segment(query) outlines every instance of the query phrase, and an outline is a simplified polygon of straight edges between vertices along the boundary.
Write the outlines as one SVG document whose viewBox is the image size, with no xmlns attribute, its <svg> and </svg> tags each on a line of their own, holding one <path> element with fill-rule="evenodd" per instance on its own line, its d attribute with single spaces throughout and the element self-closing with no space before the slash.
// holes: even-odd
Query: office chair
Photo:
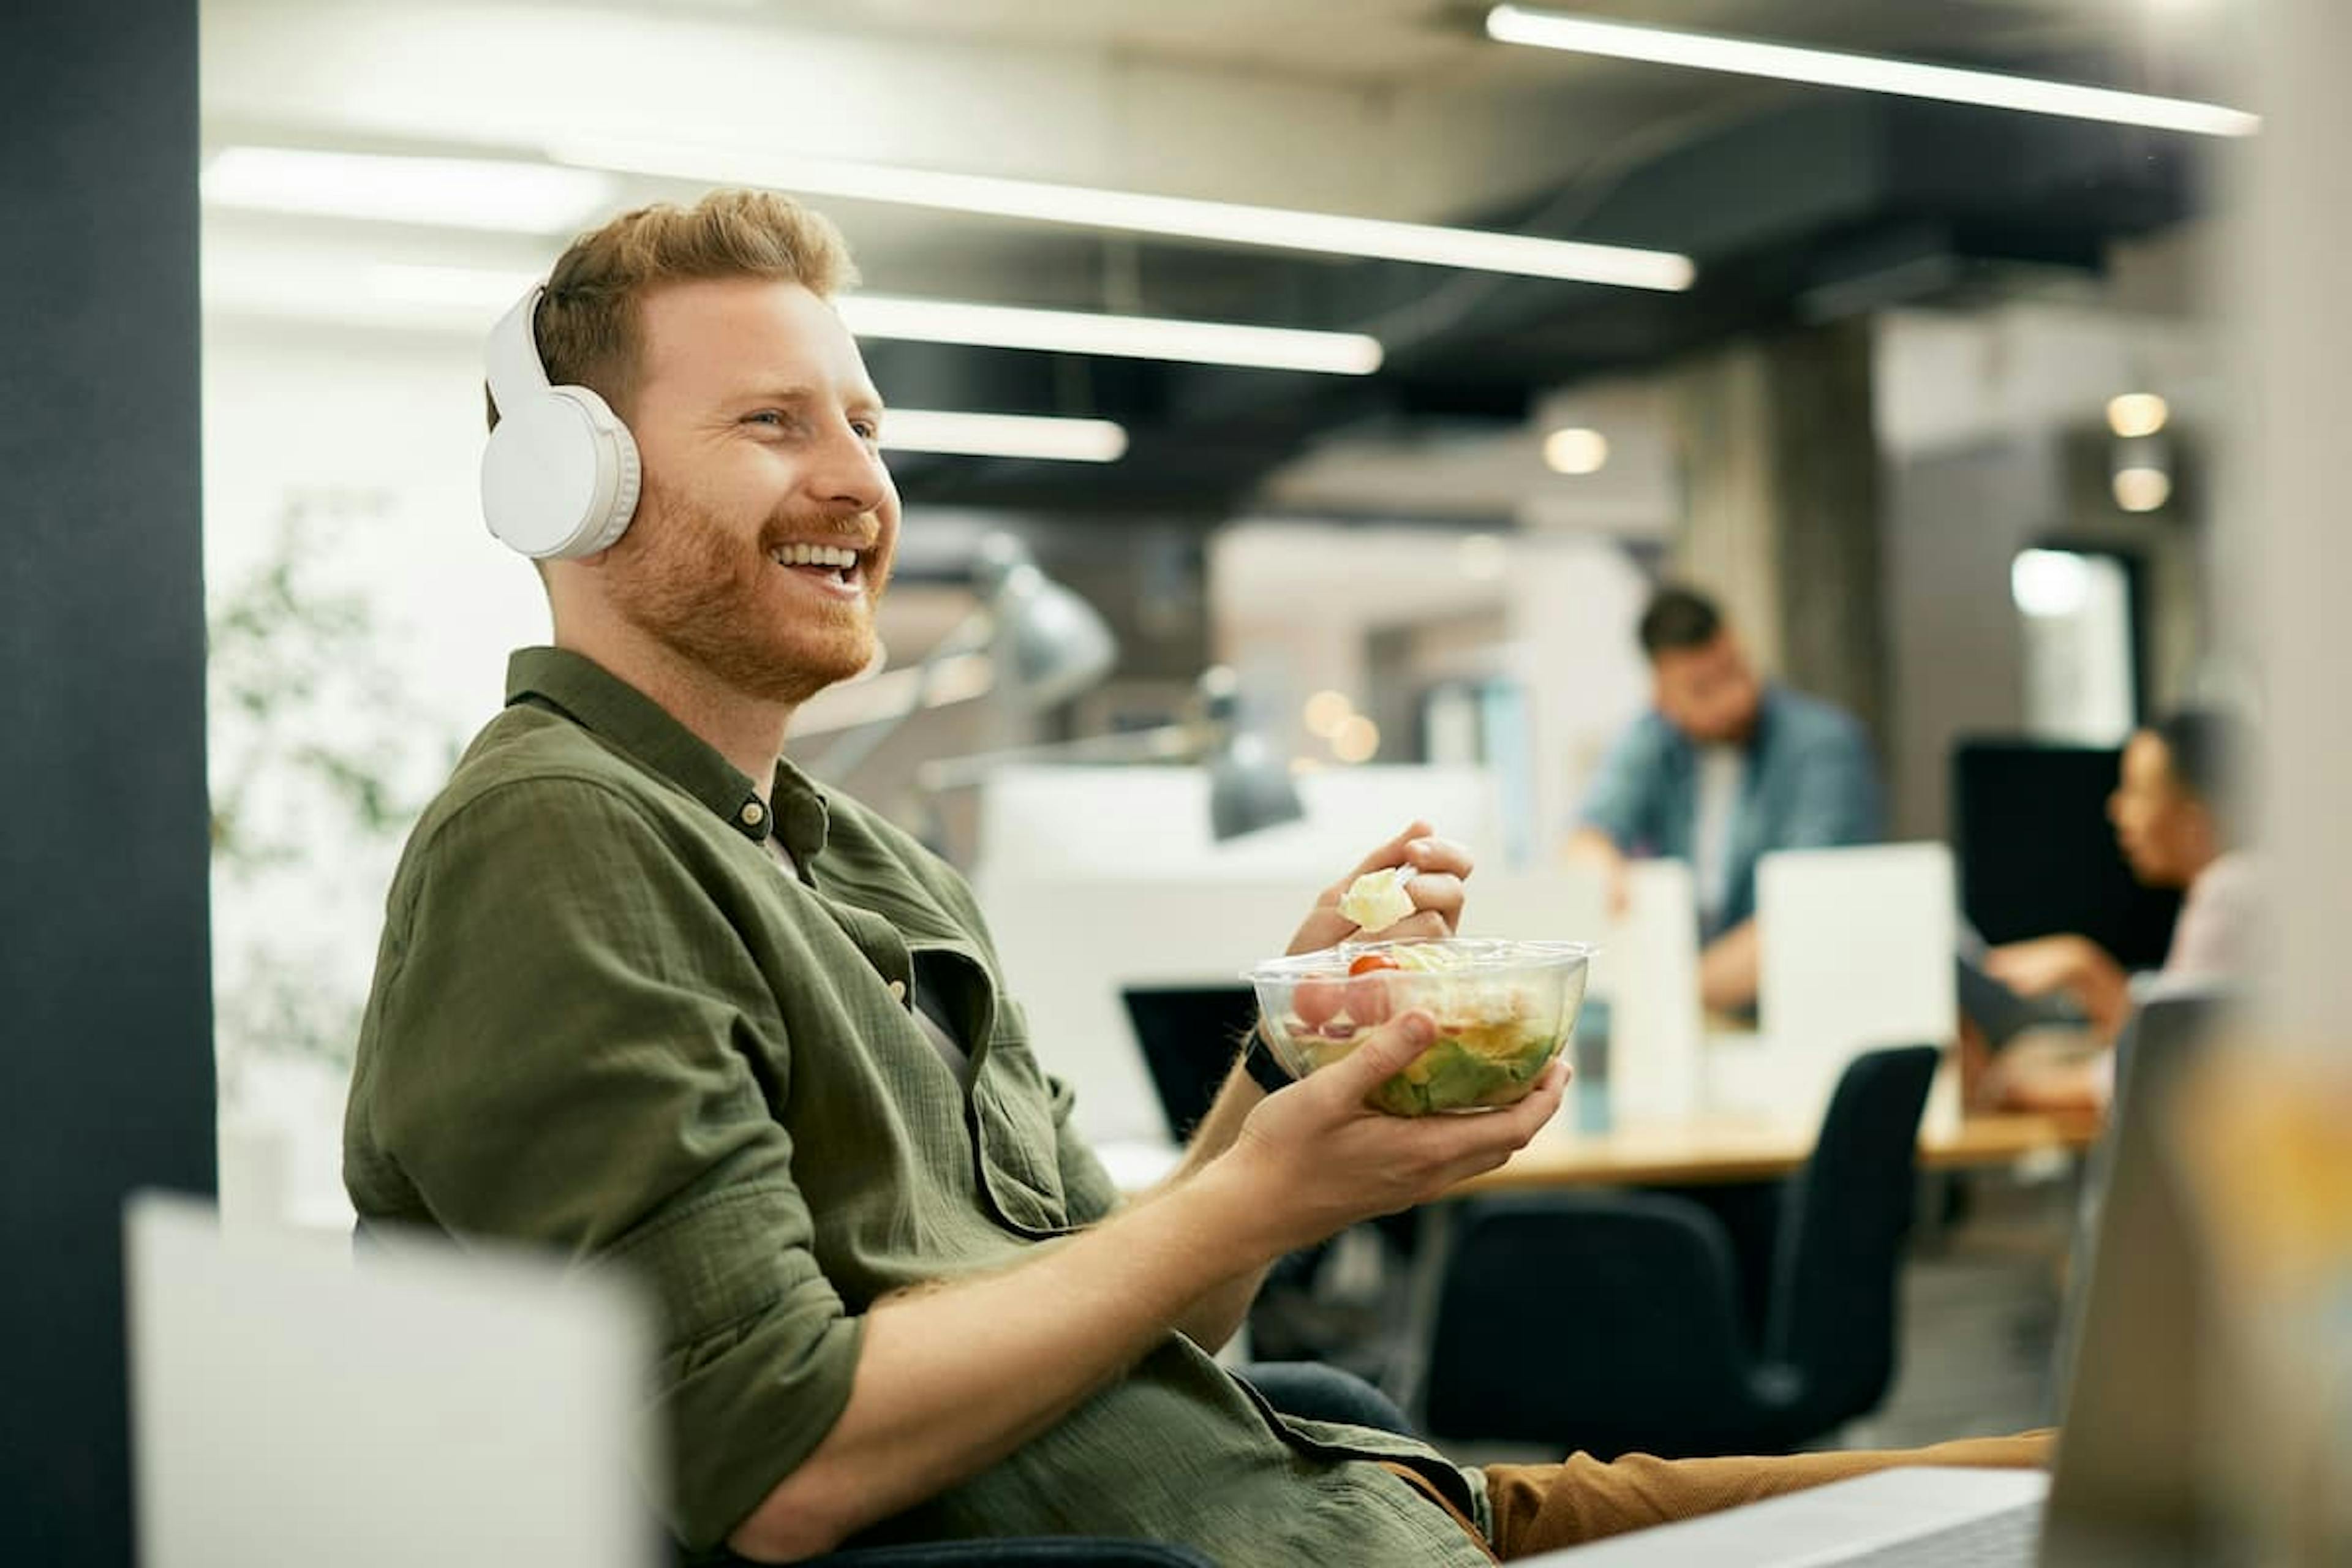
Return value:
<svg viewBox="0 0 2352 1568">
<path fill-rule="evenodd" d="M 1897 1271 L 1913 1213 L 1917 1128 L 1939 1053 L 1927 1046 L 1867 1052 L 1843 1073 L 1809 1163 L 1785 1184 L 1761 1341 L 1746 1324 L 1738 1261 L 1719 1219 L 1694 1201 L 1651 1192 L 1595 1193 L 1472 1201 L 1462 1207 L 1433 1331 L 1425 1394 L 1426 1426 L 1440 1436 L 1538 1443 L 1612 1457 L 1634 1450 L 1672 1457 L 1785 1451 L 1876 1406 L 1894 1377 Z"/>
</svg>

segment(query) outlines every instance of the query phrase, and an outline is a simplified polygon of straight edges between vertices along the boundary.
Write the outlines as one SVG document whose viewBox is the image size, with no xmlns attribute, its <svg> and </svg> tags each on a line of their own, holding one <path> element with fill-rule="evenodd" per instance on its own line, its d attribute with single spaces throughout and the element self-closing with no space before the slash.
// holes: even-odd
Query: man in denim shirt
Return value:
<svg viewBox="0 0 2352 1568">
<path fill-rule="evenodd" d="M 1706 1006 L 1726 1013 L 1753 1007 L 1758 987 L 1759 933 L 1755 916 L 1756 865 L 1769 851 L 1868 843 L 1882 832 L 1879 788 L 1867 738 L 1853 716 L 1828 703 L 1758 679 L 1738 641 L 1709 599 L 1685 588 L 1669 585 L 1658 591 L 1641 619 L 1638 635 L 1654 670 L 1654 705 L 1613 747 L 1588 798 L 1570 853 L 1610 876 L 1613 898 L 1622 903 L 1623 862 L 1630 857 L 1667 856 L 1691 864 L 1701 920 L 1701 991 Z"/>
</svg>

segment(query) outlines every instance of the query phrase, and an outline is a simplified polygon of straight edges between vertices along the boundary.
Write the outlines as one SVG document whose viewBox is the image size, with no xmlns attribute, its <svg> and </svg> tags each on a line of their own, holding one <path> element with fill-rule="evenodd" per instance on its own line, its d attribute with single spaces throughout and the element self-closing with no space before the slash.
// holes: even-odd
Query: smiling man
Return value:
<svg viewBox="0 0 2352 1568">
<path fill-rule="evenodd" d="M 1171 1181 L 1124 1205 L 1071 1124 L 1068 1091 L 1041 1071 L 968 888 L 950 869 L 855 801 L 817 788 L 781 756 L 794 707 L 868 663 L 900 520 L 877 440 L 887 414 L 829 299 L 851 276 L 843 243 L 824 220 L 775 195 L 721 191 L 693 206 L 631 212 L 575 243 L 493 342 L 492 395 L 514 426 L 494 433 L 485 495 L 493 530 L 542 559 L 556 645 L 513 657 L 508 708 L 477 739 L 416 828 L 394 882 L 348 1110 L 344 1176 L 362 1223 L 535 1243 L 644 1279 L 660 1308 L 664 1341 L 652 1380 L 669 1436 L 669 1522 L 689 1552 L 784 1562 L 857 1541 L 1065 1534 L 1144 1536 L 1192 1544 L 1222 1563 L 1422 1563 L 1471 1564 L 1852 1473 L 1877 1457 L 1466 1470 L 1394 1434 L 1283 1418 L 1214 1362 L 1272 1259 L 1365 1217 L 1409 1206 L 1507 1158 L 1559 1107 L 1562 1068 L 1509 1110 L 1406 1121 L 1369 1111 L 1364 1097 L 1431 1040 L 1425 1016 L 1400 1017 L 1311 1079 L 1271 1092 L 1240 1062 Z M 1412 862 L 1414 910 L 1388 934 L 1444 934 L 1457 922 L 1468 858 L 1417 823 L 1322 891 L 1292 942 L 1301 952 L 1357 934 L 1335 906 L 1356 873 Z M 2034 1462 L 2032 1442 L 1936 1451 L 1944 1462 Z"/>
</svg>

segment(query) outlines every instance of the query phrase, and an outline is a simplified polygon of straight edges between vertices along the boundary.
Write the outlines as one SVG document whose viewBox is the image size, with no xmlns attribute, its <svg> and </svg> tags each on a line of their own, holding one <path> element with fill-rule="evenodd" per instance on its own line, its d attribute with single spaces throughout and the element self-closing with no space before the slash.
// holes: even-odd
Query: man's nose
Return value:
<svg viewBox="0 0 2352 1568">
<path fill-rule="evenodd" d="M 810 487 L 826 506 L 860 513 L 879 510 L 890 492 L 890 480 L 877 451 L 853 431 L 845 429 L 835 439 L 827 442 L 809 478 Z"/>
</svg>

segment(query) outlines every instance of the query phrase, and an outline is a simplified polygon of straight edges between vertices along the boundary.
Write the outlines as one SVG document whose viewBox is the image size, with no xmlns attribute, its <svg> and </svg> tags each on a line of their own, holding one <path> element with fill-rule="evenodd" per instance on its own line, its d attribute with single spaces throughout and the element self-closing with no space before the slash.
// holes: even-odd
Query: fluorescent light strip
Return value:
<svg viewBox="0 0 2352 1568">
<path fill-rule="evenodd" d="M 368 267 L 364 287 L 370 299 L 402 304 L 449 307 L 470 315 L 488 310 L 493 322 L 543 275 L 529 271 L 472 268 L 437 264 L 376 263 Z"/>
<path fill-rule="evenodd" d="M 1381 345 L 1369 335 L 1058 310 L 850 293 L 835 301 L 847 325 L 859 337 L 1093 354 L 1344 374 L 1370 374 L 1382 363 Z M 429 264 L 378 263 L 367 267 L 360 297 L 330 296 L 329 305 L 393 325 L 407 323 L 486 329 L 539 275 L 529 272 Z M 219 299 L 248 310 L 285 296 L 284 289 L 269 283 Z"/>
<path fill-rule="evenodd" d="M 1094 462 L 1115 462 L 1127 451 L 1128 433 L 1118 424 L 1103 420 L 891 408 L 884 414 L 880 445 L 887 449 L 962 455 Z"/>
<path fill-rule="evenodd" d="M 1583 18 L 1506 4 L 1488 11 L 1486 34 L 1497 41 L 1668 65 L 2065 117 L 2219 136 L 2248 136 L 2261 129 L 2259 116 L 2221 105 L 2007 75 Z"/>
<path fill-rule="evenodd" d="M 1368 335 L 1132 316 L 1089 313 L 851 293 L 837 301 L 843 318 L 856 336 L 1348 374 L 1367 374 L 1380 368 L 1382 345 Z"/>
<path fill-rule="evenodd" d="M 1689 289 L 1696 270 L 1688 258 L 1671 253 L 1517 235 L 928 170 L 747 153 L 737 148 L 583 139 L 549 147 L 549 156 L 568 166 L 697 182 L 756 185 L 791 192 L 1123 232 L 1155 234 L 1228 244 L 1382 259 L 1668 291 Z"/>
<path fill-rule="evenodd" d="M 533 163 L 350 153 L 303 149 L 237 146 L 224 150 L 200 176 L 203 197 L 211 205 L 495 231 L 554 234 L 582 223 L 614 201 L 618 184 L 602 172 Z"/>
</svg>

